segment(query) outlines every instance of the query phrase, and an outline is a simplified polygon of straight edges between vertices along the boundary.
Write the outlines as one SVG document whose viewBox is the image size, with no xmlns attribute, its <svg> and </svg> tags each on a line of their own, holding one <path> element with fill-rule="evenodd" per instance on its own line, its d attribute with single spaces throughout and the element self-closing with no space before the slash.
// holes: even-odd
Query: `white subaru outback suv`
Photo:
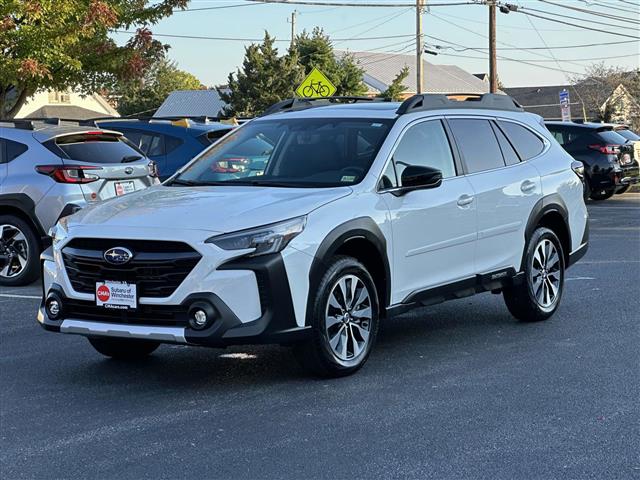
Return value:
<svg viewBox="0 0 640 480">
<path fill-rule="evenodd" d="M 274 343 L 293 345 L 300 362 L 317 374 L 336 377 L 354 372 L 365 363 L 375 342 L 380 321 L 404 310 L 487 291 L 503 294 L 508 310 L 521 321 L 547 320 L 557 309 L 562 296 L 565 269 L 586 253 L 588 232 L 580 168 L 544 128 L 540 117 L 525 112 L 508 96 L 487 94 L 460 101 L 441 95 L 417 95 L 400 103 L 291 100 L 277 104 L 265 114 L 228 134 L 163 184 L 88 208 L 60 221 L 53 230 L 53 247 L 42 255 L 44 296 L 37 319 L 46 330 L 86 336 L 98 352 L 111 357 L 133 359 L 148 355 L 162 343 L 220 347 L 237 344 Z"/>
</svg>

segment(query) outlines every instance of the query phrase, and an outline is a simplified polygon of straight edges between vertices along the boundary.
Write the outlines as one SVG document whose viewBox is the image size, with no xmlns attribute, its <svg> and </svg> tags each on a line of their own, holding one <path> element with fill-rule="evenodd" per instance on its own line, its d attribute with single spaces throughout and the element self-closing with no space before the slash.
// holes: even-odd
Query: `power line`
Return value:
<svg viewBox="0 0 640 480">
<path fill-rule="evenodd" d="M 635 36 L 622 33 L 615 32 L 589 27 L 547 17 L 525 11 L 525 7 L 522 7 L 517 10 L 517 13 L 520 13 L 534 17 L 549 21 L 587 30 L 603 33 L 640 40 L 640 37 Z M 534 9 L 526 8 L 526 10 L 536 10 Z"/>
<path fill-rule="evenodd" d="M 580 12 L 600 17 L 610 18 L 611 19 L 625 22 L 640 23 L 636 20 L 631 19 L 603 12 L 591 10 L 564 4 L 561 4 L 547 0 L 538 0 L 543 3 L 544 3 L 558 7 Z M 571 16 L 567 18 L 572 18 Z"/>
<path fill-rule="evenodd" d="M 585 22 L 593 22 L 589 19 L 578 18 L 574 16 L 561 14 L 538 9 L 530 7 L 522 7 L 526 10 L 544 14 L 553 15 L 554 17 L 565 18 L 578 21 Z M 607 14 L 598 14 L 587 10 L 586 13 L 594 14 L 603 18 L 607 18 L 607 20 L 620 21 L 620 20 L 607 17 Z M 607 26 L 614 27 L 623 28 L 627 27 L 624 25 L 620 25 L 609 23 L 607 23 Z M 636 21 L 629 19 L 625 19 L 624 22 L 629 23 L 636 23 Z M 563 7 L 567 7 L 569 6 L 559 5 L 557 6 Z M 546 2 L 553 5 L 557 5 L 550 2 Z M 541 1 L 545 0 L 538 0 Z"/>
<path fill-rule="evenodd" d="M 637 14 L 639 12 L 636 10 L 632 10 L 620 7 L 619 5 L 614 5 L 607 3 L 598 2 L 581 0 L 582 1 L 589 7 L 594 6 L 599 6 L 607 8 L 613 8 L 620 11 Z"/>
<path fill-rule="evenodd" d="M 398 13 L 390 17 L 385 15 L 385 19 L 382 22 L 378 23 L 371 27 L 357 34 L 355 34 L 353 38 L 358 38 L 359 36 L 369 32 L 383 25 L 388 23 L 396 18 L 401 16 L 407 13 L 412 7 L 402 10 Z M 334 40 L 334 44 L 339 43 L 343 43 L 347 40 Z"/>
<path fill-rule="evenodd" d="M 358 7 L 377 8 L 412 7 L 416 5 L 412 3 L 388 3 L 384 4 L 370 3 L 334 2 L 325 2 L 306 0 L 244 0 L 249 2 L 273 4 L 297 5 L 318 6 Z M 439 3 L 432 3 L 427 6 L 431 7 L 443 7 L 465 5 L 480 5 L 479 1 L 467 1 L 465 2 Z"/>
<path fill-rule="evenodd" d="M 535 59 L 527 59 L 526 61 L 530 62 L 541 63 L 564 62 L 592 61 L 635 57 L 638 55 L 636 54 L 629 54 L 625 55 L 611 56 L 592 58 L 570 59 L 543 59 L 539 60 Z M 481 60 L 486 60 L 486 57 L 482 57 L 469 55 L 452 54 L 444 52 L 438 52 L 442 55 Z M 452 48 L 448 47 L 436 46 L 436 48 Z"/>
<path fill-rule="evenodd" d="M 203 36 L 153 33 L 153 36 L 162 37 L 200 40 L 229 41 L 258 42 L 262 42 L 265 38 L 225 37 Z M 400 35 L 375 36 L 371 37 L 356 37 L 332 39 L 334 41 L 363 41 L 402 38 L 414 37 L 414 34 L 404 34 Z M 136 32 L 121 30 L 113 30 L 117 33 L 132 34 L 136 34 Z M 285 42 L 290 43 L 290 39 L 273 39 L 277 42 Z"/>
<path fill-rule="evenodd" d="M 205 7 L 192 8 L 180 9 L 173 10 L 173 13 L 188 12 L 199 11 L 214 10 L 234 8 L 252 6 L 259 5 L 259 3 L 248 3 L 244 2 L 246 3 L 239 4 L 219 6 Z"/>
<path fill-rule="evenodd" d="M 632 43 L 638 43 L 634 40 L 626 40 L 624 41 L 620 41 L 600 43 L 583 44 L 575 45 L 569 45 L 548 47 L 498 47 L 497 50 L 535 50 L 560 49 L 568 49 L 581 48 L 602 46 L 615 45 L 625 44 Z M 477 47 L 477 49 L 482 50 L 487 50 L 487 47 Z M 459 50 L 461 51 L 467 50 L 470 48 L 464 48 Z"/>
</svg>

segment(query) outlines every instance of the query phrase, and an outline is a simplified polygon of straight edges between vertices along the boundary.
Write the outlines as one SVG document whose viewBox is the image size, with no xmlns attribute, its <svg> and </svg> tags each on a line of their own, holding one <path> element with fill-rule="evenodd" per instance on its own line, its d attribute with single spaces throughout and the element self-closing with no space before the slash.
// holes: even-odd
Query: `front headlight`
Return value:
<svg viewBox="0 0 640 480">
<path fill-rule="evenodd" d="M 67 237 L 68 233 L 68 216 L 59 219 L 57 223 L 49 229 L 49 235 L 52 239 L 52 245 L 55 247 L 63 240 Z"/>
<path fill-rule="evenodd" d="M 229 250 L 256 249 L 247 256 L 255 256 L 280 252 L 289 244 L 291 240 L 301 233 L 304 229 L 306 222 L 306 215 L 285 221 L 254 228 L 216 236 L 207 239 L 205 243 L 211 243 L 225 250 Z"/>
</svg>

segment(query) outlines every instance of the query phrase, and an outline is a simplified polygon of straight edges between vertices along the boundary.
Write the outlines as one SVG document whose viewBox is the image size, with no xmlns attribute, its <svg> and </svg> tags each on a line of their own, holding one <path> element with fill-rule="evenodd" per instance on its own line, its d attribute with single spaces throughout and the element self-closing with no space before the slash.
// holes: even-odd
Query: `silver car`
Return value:
<svg viewBox="0 0 640 480">
<path fill-rule="evenodd" d="M 94 126 L 56 120 L 39 121 L 22 120 L 0 121 L 0 285 L 24 285 L 36 279 L 39 274 L 39 253 L 49 242 L 47 232 L 60 218 L 69 215 L 89 204 L 142 189 L 158 182 L 155 164 L 118 132 L 98 128 Z"/>
</svg>

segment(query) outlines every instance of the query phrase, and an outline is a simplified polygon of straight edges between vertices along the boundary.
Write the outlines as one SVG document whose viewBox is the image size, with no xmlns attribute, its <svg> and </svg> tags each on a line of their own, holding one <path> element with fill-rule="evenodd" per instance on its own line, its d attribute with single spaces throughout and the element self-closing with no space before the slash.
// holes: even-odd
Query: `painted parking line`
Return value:
<svg viewBox="0 0 640 480">
<path fill-rule="evenodd" d="M 16 298 L 31 299 L 35 299 L 39 300 L 43 297 L 39 296 L 28 295 L 12 294 L 0 294 L 0 297 L 5 298 Z"/>
<path fill-rule="evenodd" d="M 566 281 L 579 280 L 595 280 L 595 277 L 579 276 L 577 277 L 569 277 L 565 278 Z"/>
</svg>

